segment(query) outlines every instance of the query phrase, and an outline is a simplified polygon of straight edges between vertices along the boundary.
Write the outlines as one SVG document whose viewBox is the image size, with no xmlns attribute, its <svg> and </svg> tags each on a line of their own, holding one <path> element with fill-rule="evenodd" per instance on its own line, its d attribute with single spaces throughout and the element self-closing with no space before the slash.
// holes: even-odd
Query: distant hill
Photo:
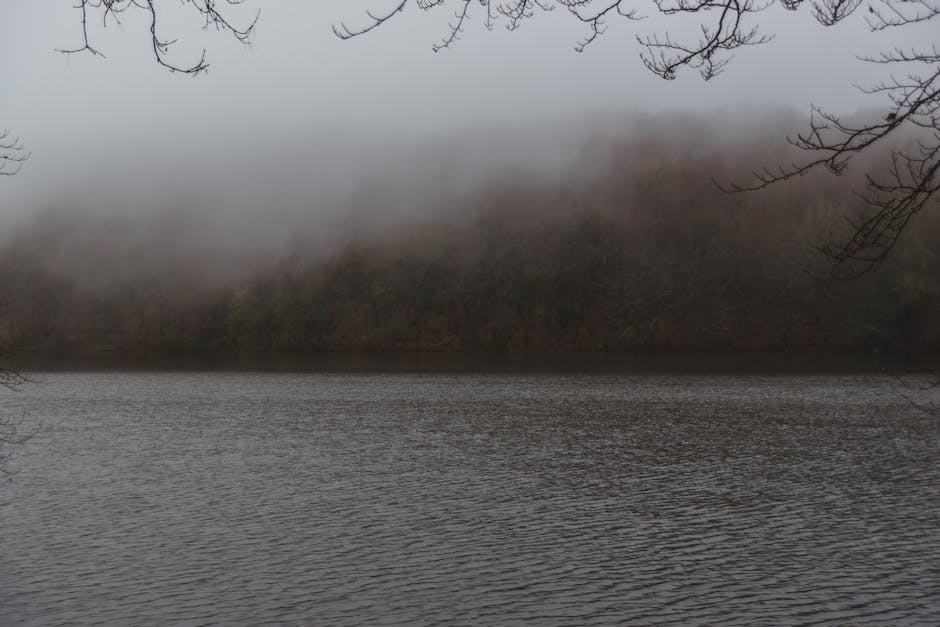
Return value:
<svg viewBox="0 0 940 627">
<path fill-rule="evenodd" d="M 350 229 L 341 241 L 321 232 L 315 243 L 301 234 L 258 260 L 236 246 L 221 247 L 201 235 L 198 210 L 136 221 L 61 212 L 42 216 L 21 229 L 0 248 L 0 345 L 10 348 L 157 348 L 511 350 L 530 348 L 596 350 L 899 350 L 940 348 L 940 219 L 925 213 L 887 263 L 852 281 L 817 280 L 811 274 L 826 275 L 826 263 L 812 246 L 864 205 L 851 193 L 852 178 L 809 177 L 759 193 L 725 195 L 711 180 L 739 177 L 750 167 L 782 156 L 750 147 L 683 150 L 675 138 L 660 145 L 650 137 L 586 141 L 583 155 L 569 173 L 496 177 L 469 193 L 437 195 L 420 203 L 444 205 L 372 228 Z M 382 196 L 372 191 L 372 211 L 361 215 L 382 215 Z"/>
</svg>

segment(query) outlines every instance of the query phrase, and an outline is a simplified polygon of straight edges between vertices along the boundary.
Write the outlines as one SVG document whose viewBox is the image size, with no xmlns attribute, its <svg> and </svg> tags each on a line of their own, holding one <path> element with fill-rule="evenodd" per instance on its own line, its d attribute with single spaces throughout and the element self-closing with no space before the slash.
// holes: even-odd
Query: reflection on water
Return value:
<svg viewBox="0 0 940 627">
<path fill-rule="evenodd" d="M 916 411 L 895 393 L 892 380 L 869 375 L 764 377 L 672 375 L 264 374 L 208 373 L 48 374 L 20 394 L 4 395 L 5 411 L 22 413 L 45 428 L 17 454 L 18 477 L 0 493 L 0 625 L 221 623 L 360 624 L 508 623 L 551 624 L 771 623 L 940 624 L 940 419 Z"/>
</svg>

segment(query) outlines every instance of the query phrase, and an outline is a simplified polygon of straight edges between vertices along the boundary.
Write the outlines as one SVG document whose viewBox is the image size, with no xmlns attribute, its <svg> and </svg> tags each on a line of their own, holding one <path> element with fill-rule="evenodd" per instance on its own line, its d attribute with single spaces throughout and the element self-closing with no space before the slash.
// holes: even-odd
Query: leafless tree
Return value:
<svg viewBox="0 0 940 627">
<path fill-rule="evenodd" d="M 89 26 L 91 18 L 99 18 L 103 27 L 107 27 L 110 23 L 119 23 L 124 14 L 132 10 L 141 11 L 149 15 L 151 44 L 155 61 L 170 71 L 193 75 L 197 75 L 207 70 L 209 66 L 204 49 L 196 62 L 185 64 L 169 59 L 169 49 L 177 40 L 164 38 L 160 33 L 160 13 L 157 0 L 77 0 L 75 7 L 81 14 L 81 42 L 79 46 L 58 51 L 67 54 L 87 53 L 97 56 L 105 56 L 92 44 Z M 229 5 L 239 5 L 243 0 L 182 0 L 182 4 L 191 8 L 205 30 L 213 29 L 229 34 L 242 43 L 248 43 L 258 21 L 259 13 L 242 25 L 238 25 L 230 19 L 225 9 Z M 12 476 L 8 466 L 12 453 L 13 447 L 26 441 L 30 435 L 22 435 L 22 420 L 14 416 L 0 415 L 0 485 Z M 12 175 L 17 173 L 30 155 L 17 138 L 5 130 L 0 133 L 0 175 Z M 0 387 L 10 390 L 16 390 L 28 380 L 16 370 L 0 368 Z"/>
<path fill-rule="evenodd" d="M 30 155 L 24 148 L 18 138 L 12 136 L 8 130 L 2 130 L 0 133 L 0 175 L 9 176 L 16 174 L 21 168 Z"/>
<path fill-rule="evenodd" d="M 755 172 L 752 182 L 728 186 L 733 191 L 755 190 L 819 169 L 841 176 L 857 155 L 875 150 L 910 130 L 914 143 L 890 152 L 890 167 L 869 174 L 859 195 L 867 208 L 859 217 L 847 217 L 849 227 L 820 246 L 832 265 L 832 276 L 849 277 L 864 273 L 888 255 L 914 217 L 926 207 L 937 203 L 940 180 L 940 54 L 937 47 L 914 49 L 899 46 L 878 55 L 859 58 L 888 68 L 888 79 L 862 90 L 880 99 L 884 117 L 868 124 L 849 122 L 832 113 L 813 106 L 808 130 L 788 139 L 807 155 L 804 160 Z M 774 35 L 761 31 L 757 15 L 774 4 L 776 0 L 652 0 L 647 12 L 670 16 L 690 16 L 699 23 L 698 35 L 688 38 L 672 36 L 669 32 L 637 35 L 642 63 L 653 73 L 672 81 L 684 67 L 694 69 L 707 81 L 723 71 L 739 48 L 767 43 Z M 544 12 L 560 9 L 585 26 L 586 34 L 574 47 L 582 52 L 605 32 L 607 19 L 620 17 L 636 21 L 648 16 L 636 3 L 623 0 L 390 0 L 374 0 L 377 7 L 366 11 L 364 19 L 358 26 L 334 25 L 334 33 L 343 40 L 360 36 L 380 27 L 413 6 L 422 11 L 451 10 L 454 16 L 432 50 L 439 51 L 454 46 L 479 6 L 482 25 L 490 30 L 500 24 L 512 31 Z M 904 27 L 940 20 L 940 0 L 873 0 L 870 4 L 857 0 L 777 0 L 786 10 L 801 10 L 806 3 L 814 19 L 823 26 L 832 26 L 861 11 L 870 31 L 898 31 L 901 38 Z M 151 45 L 156 62 L 173 71 L 197 75 L 209 67 L 204 49 L 195 62 L 184 63 L 170 59 L 169 49 L 177 41 L 161 34 L 162 4 L 156 0 L 76 0 L 75 8 L 81 12 L 81 45 L 61 52 L 103 54 L 91 43 L 89 25 L 94 18 L 106 27 L 130 11 L 141 11 L 149 17 Z M 216 29 L 248 44 L 258 22 L 258 12 L 239 24 L 228 12 L 245 0 L 179 0 L 204 29 Z M 23 163 L 15 156 L 8 163 Z"/>
<path fill-rule="evenodd" d="M 913 129 L 914 144 L 891 151 L 889 168 L 868 174 L 865 187 L 858 193 L 868 209 L 858 217 L 847 217 L 849 228 L 820 246 L 832 264 L 833 277 L 856 276 L 869 270 L 893 249 L 911 220 L 926 207 L 937 203 L 940 178 L 940 52 L 935 45 L 929 49 L 895 48 L 864 60 L 889 67 L 887 79 L 862 91 L 881 98 L 884 118 L 868 123 L 847 122 L 835 114 L 813 106 L 808 130 L 788 139 L 807 155 L 804 160 L 755 172 L 752 182 L 729 186 L 734 191 L 759 189 L 819 169 L 838 175 L 844 173 L 855 157 Z M 683 68 L 693 68 L 707 81 L 722 73 L 738 48 L 766 43 L 774 36 L 759 29 L 757 15 L 774 4 L 774 0 L 653 0 L 647 11 L 668 16 L 689 16 L 699 21 L 698 35 L 690 39 L 673 37 L 669 32 L 637 35 L 641 61 L 650 71 L 672 81 Z M 637 21 L 647 16 L 635 3 L 618 0 L 393 0 L 382 8 L 382 0 L 376 0 L 377 8 L 368 10 L 359 26 L 333 25 L 336 36 L 348 39 L 368 33 L 403 13 L 411 4 L 421 11 L 452 10 L 454 17 L 432 50 L 439 51 L 455 44 L 473 16 L 470 10 L 479 5 L 482 24 L 490 30 L 500 23 L 512 31 L 543 13 L 559 8 L 586 27 L 586 35 L 574 47 L 581 52 L 605 32 L 607 19 L 619 17 Z M 142 11 L 149 17 L 151 45 L 156 62 L 173 71 L 197 75 L 209 67 L 204 49 L 195 62 L 182 63 L 170 58 L 169 49 L 177 41 L 161 34 L 162 5 L 156 0 L 76 0 L 75 8 L 81 12 L 81 44 L 61 52 L 103 54 L 91 43 L 89 25 L 94 18 L 106 27 L 130 11 Z M 940 0 L 877 0 L 863 6 L 864 18 L 871 31 L 897 31 L 911 25 L 940 20 Z M 248 44 L 258 22 L 259 13 L 239 24 L 228 12 L 244 0 L 180 0 L 205 29 L 213 28 Z M 801 10 L 806 3 L 815 21 L 824 26 L 833 26 L 863 9 L 862 0 L 778 0 L 786 9 Z M 25 156 L 15 140 L 6 151 L 0 165 L 21 164 Z"/>
<path fill-rule="evenodd" d="M 11 473 L 7 467 L 12 454 L 11 450 L 13 446 L 24 442 L 26 438 L 19 433 L 20 419 L 14 416 L 0 415 L 0 485 L 9 480 Z M 29 153 L 25 151 L 18 138 L 12 137 L 6 129 L 0 132 L 0 175 L 9 176 L 17 173 L 29 157 Z M 10 390 L 14 390 L 27 381 L 25 377 L 16 371 L 0 367 L 0 387 Z"/>
<path fill-rule="evenodd" d="M 93 20 L 100 20 L 102 27 L 120 23 L 127 12 L 142 12 L 148 17 L 150 42 L 155 60 L 170 71 L 193 75 L 197 75 L 209 69 L 205 48 L 195 61 L 182 62 L 170 58 L 170 48 L 178 41 L 163 34 L 161 18 L 166 5 L 158 0 L 76 0 L 75 8 L 81 13 L 81 37 L 79 46 L 58 51 L 66 54 L 87 53 L 98 56 L 105 56 L 92 42 L 90 26 Z M 183 7 L 190 9 L 192 18 L 199 21 L 204 30 L 216 30 L 232 37 L 244 44 L 249 44 L 258 22 L 260 13 L 256 12 L 244 22 L 238 22 L 230 12 L 233 7 L 243 4 L 244 0 L 179 0 Z"/>
<path fill-rule="evenodd" d="M 860 218 L 848 218 L 848 231 L 831 238 L 820 248 L 831 262 L 833 277 L 853 277 L 868 271 L 891 251 L 912 219 L 927 206 L 937 204 L 940 179 L 940 54 L 937 47 L 914 49 L 899 46 L 876 56 L 859 58 L 888 68 L 888 79 L 862 91 L 882 98 L 883 118 L 871 123 L 854 124 L 814 106 L 808 130 L 788 140 L 807 155 L 804 160 L 755 172 L 752 182 L 728 187 L 734 191 L 754 190 L 820 169 L 840 176 L 858 154 L 866 153 L 911 129 L 914 144 L 890 152 L 890 167 L 867 175 L 865 188 L 858 192 L 867 209 Z M 672 37 L 669 32 L 638 35 L 641 61 L 650 71 L 669 81 L 683 68 L 693 68 L 707 81 L 723 71 L 738 48 L 766 43 L 774 36 L 760 31 L 756 15 L 774 4 L 774 0 L 652 0 L 649 11 L 667 16 L 691 16 L 699 22 L 698 35 L 689 39 Z M 613 16 L 636 20 L 646 17 L 633 1 L 619 0 L 395 0 L 384 10 L 368 10 L 360 26 L 334 25 L 334 34 L 345 40 L 371 32 L 405 11 L 411 4 L 423 12 L 451 8 L 455 16 L 434 48 L 436 52 L 454 44 L 470 21 L 472 5 L 480 5 L 483 25 L 490 30 L 500 21 L 511 31 L 538 14 L 560 8 L 587 26 L 587 34 L 574 48 L 581 52 L 606 31 L 605 21 Z M 899 31 L 899 40 L 903 39 L 903 27 L 940 20 L 940 0 L 874 0 L 861 11 L 870 31 Z M 833 26 L 862 9 L 862 0 L 778 0 L 788 10 L 801 10 L 806 3 L 814 19 L 823 26 Z"/>
<path fill-rule="evenodd" d="M 914 358 L 908 369 L 895 375 L 902 389 L 901 396 L 913 407 L 921 412 L 940 416 L 940 404 L 935 400 L 940 389 L 940 370 L 935 363 L 922 363 Z"/>
<path fill-rule="evenodd" d="M 21 432 L 22 421 L 18 416 L 0 414 L 0 486 L 9 481 L 13 473 L 9 468 L 9 463 L 12 456 L 13 447 L 23 443 L 29 438 L 29 434 L 25 435 Z M 0 367 L 0 386 L 12 392 L 28 381 L 23 375 L 16 371 Z"/>
</svg>

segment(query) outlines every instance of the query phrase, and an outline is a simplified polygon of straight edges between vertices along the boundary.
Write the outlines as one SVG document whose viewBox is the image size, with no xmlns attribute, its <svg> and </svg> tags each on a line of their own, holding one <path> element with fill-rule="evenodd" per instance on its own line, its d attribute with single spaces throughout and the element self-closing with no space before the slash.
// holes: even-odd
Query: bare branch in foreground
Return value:
<svg viewBox="0 0 940 627">
<path fill-rule="evenodd" d="M 7 176 L 15 175 L 22 168 L 24 163 L 29 159 L 30 153 L 26 151 L 18 138 L 12 136 L 8 130 L 2 130 L 0 133 L 0 175 Z M 0 383 L 2 383 L 2 378 L 0 378 Z"/>
<path fill-rule="evenodd" d="M 81 12 L 81 41 L 78 47 L 57 50 L 68 55 L 86 52 L 98 56 L 105 56 L 91 42 L 89 25 L 92 15 L 100 16 L 102 27 L 108 27 L 110 21 L 120 25 L 123 14 L 133 10 L 144 12 L 149 16 L 149 38 L 154 57 L 157 63 L 173 72 L 196 75 L 209 69 L 205 49 L 194 62 L 184 63 L 170 58 L 170 48 L 179 40 L 166 38 L 162 33 L 161 13 L 156 0 L 78 0 L 74 7 Z M 248 45 L 260 18 L 260 11 L 243 24 L 237 24 L 223 7 L 227 5 L 240 5 L 244 0 L 181 0 L 182 4 L 193 9 L 192 17 L 200 22 L 203 30 L 213 29 L 228 35 L 242 43 Z"/>
</svg>

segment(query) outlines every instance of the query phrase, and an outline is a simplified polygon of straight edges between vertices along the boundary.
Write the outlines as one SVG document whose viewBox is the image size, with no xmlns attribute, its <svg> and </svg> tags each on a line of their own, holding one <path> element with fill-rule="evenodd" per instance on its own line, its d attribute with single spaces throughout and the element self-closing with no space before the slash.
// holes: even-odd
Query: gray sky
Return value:
<svg viewBox="0 0 940 627">
<path fill-rule="evenodd" d="M 14 130 L 32 150 L 33 157 L 19 175 L 1 180 L 0 206 L 8 216 L 82 197 L 86 203 L 140 205 L 167 202 L 167 193 L 229 194 L 246 205 L 303 202 L 341 180 L 348 186 L 382 164 L 407 165 L 405 144 L 471 133 L 480 158 L 528 159 L 509 129 L 523 127 L 560 135 L 582 127 L 619 133 L 630 110 L 709 110 L 721 107 L 793 106 L 805 111 L 810 101 L 840 112 L 877 105 L 851 86 L 873 82 L 882 70 L 857 61 L 855 54 L 875 52 L 889 44 L 931 42 L 929 29 L 905 28 L 905 42 L 867 32 L 860 15 L 832 29 L 817 25 L 806 8 L 794 14 L 774 5 L 760 18 L 764 30 L 778 35 L 769 45 L 741 50 L 724 74 L 707 84 L 690 70 L 669 83 L 643 68 L 634 34 L 664 31 L 662 17 L 636 22 L 612 19 L 608 33 L 581 55 L 572 49 L 585 30 L 560 10 L 528 22 L 518 32 L 486 31 L 479 22 L 471 23 L 455 48 L 434 54 L 429 46 L 445 33 L 451 9 L 422 14 L 413 8 L 370 35 L 350 41 L 338 41 L 329 26 L 336 21 L 360 23 L 366 8 L 388 6 L 388 1 L 245 0 L 247 8 L 262 8 L 262 19 L 249 49 L 216 32 L 189 31 L 170 18 L 164 26 L 183 29 L 173 53 L 183 65 L 207 47 L 210 73 L 196 78 L 171 74 L 153 62 L 145 17 L 128 15 L 123 26 L 102 31 L 93 25 L 94 43 L 108 58 L 55 53 L 55 48 L 76 46 L 80 37 L 79 15 L 68 0 L 0 0 L 0 126 Z"/>
</svg>

